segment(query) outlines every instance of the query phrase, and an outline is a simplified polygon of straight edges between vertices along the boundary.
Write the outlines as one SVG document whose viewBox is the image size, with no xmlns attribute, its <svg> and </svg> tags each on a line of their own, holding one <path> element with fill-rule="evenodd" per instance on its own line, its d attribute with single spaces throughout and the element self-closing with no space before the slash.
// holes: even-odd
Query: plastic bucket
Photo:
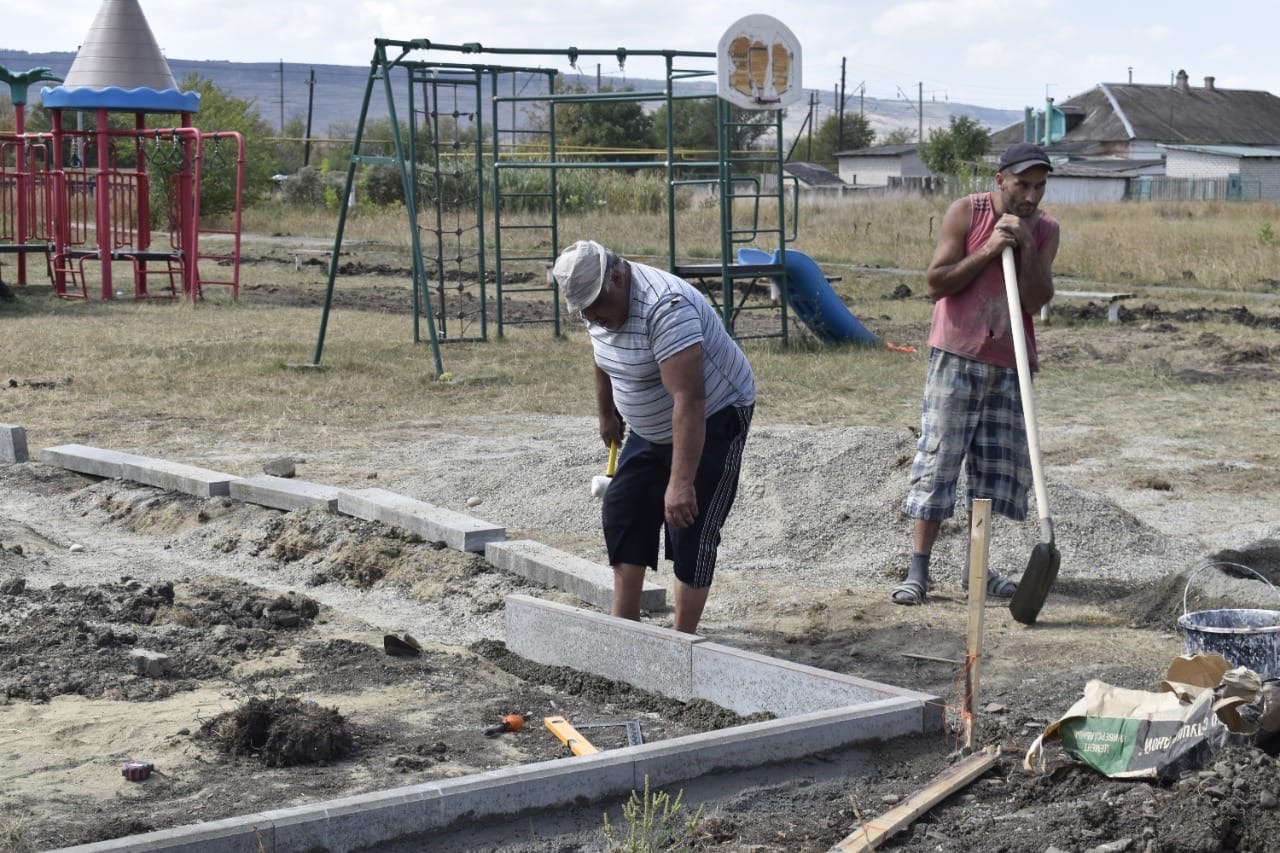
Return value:
<svg viewBox="0 0 1280 853">
<path fill-rule="evenodd" d="M 1230 566 L 1248 571 L 1264 581 L 1275 591 L 1275 587 L 1263 576 L 1249 567 L 1232 563 L 1210 563 L 1195 570 L 1189 577 L 1184 593 L 1184 613 L 1176 621 L 1183 630 L 1186 653 L 1193 654 L 1198 652 L 1219 654 L 1233 665 L 1246 667 L 1264 678 L 1280 678 L 1280 611 L 1259 609 L 1228 609 L 1187 612 L 1187 591 L 1193 578 L 1203 569 L 1218 566 Z"/>
</svg>

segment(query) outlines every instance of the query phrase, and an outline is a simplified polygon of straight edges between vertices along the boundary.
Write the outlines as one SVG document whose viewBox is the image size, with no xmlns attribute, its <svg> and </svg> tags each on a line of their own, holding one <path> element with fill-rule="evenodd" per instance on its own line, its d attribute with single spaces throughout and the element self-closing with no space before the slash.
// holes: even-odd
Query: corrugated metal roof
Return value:
<svg viewBox="0 0 1280 853">
<path fill-rule="evenodd" d="M 1065 101 L 1058 107 L 1069 114 L 1069 129 L 1062 142 L 1108 142 L 1140 140 L 1169 144 L 1258 146 L 1280 146 L 1280 98 L 1265 91 L 1243 90 L 1189 86 L 1185 90 L 1166 85 L 1107 83 Z M 1019 122 L 992 135 L 993 142 L 998 147 L 1023 139 L 1023 123 Z"/>
<path fill-rule="evenodd" d="M 836 152 L 835 157 L 850 157 L 854 156 L 867 157 L 889 156 L 896 157 L 915 152 L 919 148 L 918 144 L 897 144 L 874 146 Z"/>
<path fill-rule="evenodd" d="M 784 166 L 785 171 L 802 181 L 812 186 L 835 186 L 844 185 L 844 181 L 822 165 L 818 164 L 799 162 L 786 162 Z"/>
<path fill-rule="evenodd" d="M 1231 145 L 1171 145 L 1167 144 L 1159 146 L 1166 149 L 1187 151 L 1212 155 L 1239 158 L 1280 158 L 1280 149 Z"/>
<path fill-rule="evenodd" d="M 1162 161 L 1144 160 L 1132 160 L 1099 159 L 1080 162 L 1070 162 L 1062 164 L 1055 163 L 1052 178 L 1069 177 L 1079 177 L 1100 178 L 1105 177 L 1126 178 L 1149 174 L 1163 174 L 1164 168 Z"/>
</svg>

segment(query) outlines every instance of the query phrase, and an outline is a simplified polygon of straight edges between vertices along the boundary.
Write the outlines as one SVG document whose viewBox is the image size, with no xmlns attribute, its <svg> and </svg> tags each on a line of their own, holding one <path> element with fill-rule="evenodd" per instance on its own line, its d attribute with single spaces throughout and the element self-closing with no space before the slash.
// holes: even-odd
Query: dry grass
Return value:
<svg viewBox="0 0 1280 853">
<path fill-rule="evenodd" d="M 1048 207 L 1063 225 L 1063 242 L 1056 267 L 1058 274 L 1126 286 L 1158 284 L 1187 285 L 1241 292 L 1274 290 L 1280 264 L 1280 203 L 1120 203 Z M 796 248 L 825 263 L 921 270 L 927 266 L 937 239 L 937 230 L 950 199 L 940 197 L 928 199 L 856 199 L 802 202 Z M 636 258 L 663 260 L 667 257 L 667 216 L 607 212 L 560 220 L 561 244 L 586 236 L 605 236 L 622 252 Z M 272 204 L 245 213 L 246 232 L 332 239 L 337 215 L 329 211 L 299 211 Z M 717 259 L 720 253 L 719 214 L 715 207 L 695 206 L 676 214 L 677 255 L 681 260 Z M 343 241 L 372 241 L 403 249 L 409 248 L 409 231 L 403 212 L 358 210 L 348 217 Z M 743 228 L 754 220 L 745 205 L 740 205 L 735 225 Z M 763 230 L 774 226 L 775 219 L 764 209 L 758 219 Z M 512 222 L 539 221 L 524 216 Z"/>
</svg>

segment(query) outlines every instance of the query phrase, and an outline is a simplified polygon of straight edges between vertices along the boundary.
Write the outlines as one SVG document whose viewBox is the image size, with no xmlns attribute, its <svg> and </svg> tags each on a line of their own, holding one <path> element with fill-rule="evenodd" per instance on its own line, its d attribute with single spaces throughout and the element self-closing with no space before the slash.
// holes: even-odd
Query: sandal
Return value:
<svg viewBox="0 0 1280 853">
<path fill-rule="evenodd" d="M 1018 587 L 1018 583 L 1009 578 L 993 572 L 988 574 L 987 583 L 987 594 L 992 597 L 1006 599 L 1010 599 L 1016 594 Z"/>
<path fill-rule="evenodd" d="M 986 585 L 988 596 L 997 598 L 1010 599 L 1015 595 L 1018 589 L 1018 582 L 992 571 L 988 571 Z M 962 589 L 967 592 L 968 588 L 968 573 L 962 575 Z"/>
<path fill-rule="evenodd" d="M 925 604 L 926 599 L 926 589 L 924 584 L 917 580 L 908 578 L 894 588 L 891 594 L 892 602 L 899 605 L 914 606 Z"/>
</svg>

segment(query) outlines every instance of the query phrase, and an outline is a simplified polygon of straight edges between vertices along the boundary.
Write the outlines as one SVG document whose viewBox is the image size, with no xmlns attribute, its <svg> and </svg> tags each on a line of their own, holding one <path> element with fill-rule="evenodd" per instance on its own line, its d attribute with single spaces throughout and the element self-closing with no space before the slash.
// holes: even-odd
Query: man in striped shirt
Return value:
<svg viewBox="0 0 1280 853">
<path fill-rule="evenodd" d="M 736 496 L 742 454 L 754 409 L 755 383 L 750 364 L 705 297 L 687 282 L 662 270 L 623 259 L 594 241 L 577 241 L 559 256 L 552 271 L 569 310 L 582 315 L 593 347 L 599 434 L 606 445 L 623 444 L 617 468 L 603 500 L 602 519 L 609 559 L 614 572 L 613 615 L 638 621 L 646 568 L 657 568 L 659 530 L 665 530 L 665 556 L 672 561 L 676 578 L 674 628 L 695 634 L 711 585 L 722 528 Z"/>
</svg>

